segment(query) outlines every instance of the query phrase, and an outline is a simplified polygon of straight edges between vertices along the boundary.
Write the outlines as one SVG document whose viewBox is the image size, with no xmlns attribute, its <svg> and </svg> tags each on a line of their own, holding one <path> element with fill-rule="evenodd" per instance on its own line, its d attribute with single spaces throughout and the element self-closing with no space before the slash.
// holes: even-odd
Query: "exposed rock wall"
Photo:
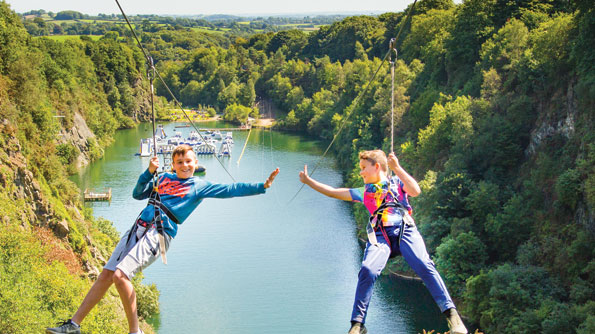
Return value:
<svg viewBox="0 0 595 334">
<path fill-rule="evenodd" d="M 75 112 L 73 118 L 72 127 L 68 129 L 62 129 L 59 136 L 59 143 L 69 143 L 75 146 L 80 153 L 76 159 L 75 163 L 77 168 L 80 168 L 90 163 L 89 151 L 88 150 L 90 138 L 95 138 L 94 134 L 87 125 L 86 121 L 80 113 Z"/>
</svg>

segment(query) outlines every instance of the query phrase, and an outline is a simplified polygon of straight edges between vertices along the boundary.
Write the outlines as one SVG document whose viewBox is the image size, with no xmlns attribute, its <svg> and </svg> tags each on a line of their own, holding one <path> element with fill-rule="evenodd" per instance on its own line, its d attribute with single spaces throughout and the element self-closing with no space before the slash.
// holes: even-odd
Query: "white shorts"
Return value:
<svg viewBox="0 0 595 334">
<path fill-rule="evenodd" d="M 136 224 L 131 229 L 126 232 L 117 245 L 109 260 L 103 268 L 114 272 L 119 268 L 130 280 L 137 273 L 147 267 L 160 257 L 159 240 L 159 234 L 153 225 L 139 240 L 136 233 L 140 226 Z M 169 247 L 171 236 L 164 232 L 165 246 L 166 251 Z M 130 233 L 134 233 L 130 237 Z"/>
</svg>

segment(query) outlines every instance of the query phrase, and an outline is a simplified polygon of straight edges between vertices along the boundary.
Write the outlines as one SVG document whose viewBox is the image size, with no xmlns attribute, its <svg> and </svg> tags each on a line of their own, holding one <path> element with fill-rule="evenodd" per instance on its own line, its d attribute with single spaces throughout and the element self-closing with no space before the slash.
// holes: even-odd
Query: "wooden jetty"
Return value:
<svg viewBox="0 0 595 334">
<path fill-rule="evenodd" d="M 84 192 L 84 201 L 107 201 L 111 202 L 112 192 L 111 188 L 107 189 L 107 191 L 103 192 L 99 192 L 87 188 Z"/>
</svg>

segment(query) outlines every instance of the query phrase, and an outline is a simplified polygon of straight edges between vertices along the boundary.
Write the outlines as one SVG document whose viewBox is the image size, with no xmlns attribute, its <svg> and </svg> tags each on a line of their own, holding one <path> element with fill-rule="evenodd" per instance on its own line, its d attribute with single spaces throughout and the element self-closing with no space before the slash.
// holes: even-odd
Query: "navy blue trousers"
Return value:
<svg viewBox="0 0 595 334">
<path fill-rule="evenodd" d="M 425 244 L 420 234 L 415 226 L 405 228 L 400 248 L 398 242 L 400 227 L 391 227 L 384 227 L 384 234 L 379 228 L 376 232 L 378 244 L 374 245 L 367 243 L 362 264 L 358 277 L 358 281 L 351 320 L 356 322 L 365 323 L 366 317 L 372 294 L 374 283 L 386 265 L 390 256 L 401 254 L 405 260 L 422 280 L 442 312 L 455 307 L 446 287 L 433 262 L 428 255 Z"/>
</svg>

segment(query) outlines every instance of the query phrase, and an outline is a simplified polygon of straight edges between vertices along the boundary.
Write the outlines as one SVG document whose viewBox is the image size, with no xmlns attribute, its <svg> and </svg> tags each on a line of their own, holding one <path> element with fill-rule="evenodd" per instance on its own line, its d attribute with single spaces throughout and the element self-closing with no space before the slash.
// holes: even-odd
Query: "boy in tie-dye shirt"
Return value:
<svg viewBox="0 0 595 334">
<path fill-rule="evenodd" d="M 458 314 L 444 283 L 428 254 L 424 242 L 411 217 L 413 211 L 407 196 L 418 196 L 421 191 L 416 181 L 400 165 L 396 156 L 392 152 L 388 158 L 382 150 L 360 151 L 359 158 L 360 173 L 365 185 L 359 188 L 335 188 L 312 179 L 308 174 L 306 165 L 299 176 L 301 181 L 322 194 L 342 200 L 363 203 L 371 215 L 369 237 L 365 250 L 361 269 L 358 276 L 358 281 L 352 313 L 350 334 L 362 334 L 367 332 L 364 325 L 375 281 L 386 265 L 389 258 L 400 254 L 423 281 L 440 309 L 446 316 L 451 333 L 467 334 L 466 329 Z M 387 174 L 389 166 L 395 175 L 389 178 Z"/>
</svg>

